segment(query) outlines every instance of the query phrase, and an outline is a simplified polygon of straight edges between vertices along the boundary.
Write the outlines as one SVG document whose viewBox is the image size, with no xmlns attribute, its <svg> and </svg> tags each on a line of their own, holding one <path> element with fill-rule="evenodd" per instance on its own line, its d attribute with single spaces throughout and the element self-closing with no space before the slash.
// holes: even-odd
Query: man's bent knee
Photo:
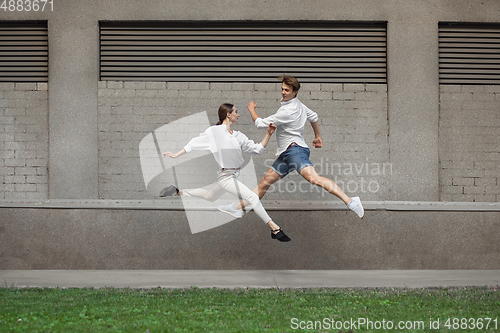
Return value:
<svg viewBox="0 0 500 333">
<path fill-rule="evenodd" d="M 264 177 L 260 182 L 258 185 L 259 188 L 266 189 L 266 190 L 274 183 L 271 178 Z"/>
<path fill-rule="evenodd" d="M 267 175 L 263 177 L 259 183 L 259 188 L 262 188 L 267 189 L 278 180 L 280 179 L 278 178 L 273 176 L 269 176 Z"/>
<path fill-rule="evenodd" d="M 311 184 L 318 186 L 321 186 L 322 182 L 320 177 L 316 177 L 314 176 L 307 179 Z"/>
</svg>

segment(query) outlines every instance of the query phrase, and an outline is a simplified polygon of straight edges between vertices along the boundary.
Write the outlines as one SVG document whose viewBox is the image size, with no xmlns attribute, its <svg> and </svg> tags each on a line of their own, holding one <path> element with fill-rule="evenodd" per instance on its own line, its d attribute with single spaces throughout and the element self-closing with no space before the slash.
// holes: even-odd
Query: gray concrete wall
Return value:
<svg viewBox="0 0 500 333">
<path fill-rule="evenodd" d="M 389 200 L 440 200 L 438 121 L 439 102 L 437 26 L 439 21 L 497 22 L 500 15 L 500 4 L 494 0 L 477 2 L 472 0 L 455 1 L 437 0 L 423 2 L 386 0 L 334 1 L 315 1 L 313 5 L 306 1 L 292 1 L 288 7 L 277 1 L 251 1 L 233 0 L 222 3 L 211 3 L 208 7 L 196 1 L 171 1 L 167 3 L 151 0 L 139 3 L 135 1 L 105 1 L 85 0 L 55 3 L 54 11 L 36 12 L 1 12 L 0 20 L 47 20 L 49 28 L 49 144 L 49 171 L 47 196 L 51 198 L 88 198 L 111 197 L 111 193 L 126 192 L 120 184 L 112 185 L 100 170 L 100 160 L 105 154 L 99 155 L 100 135 L 98 120 L 103 108 L 98 108 L 98 37 L 99 20 L 315 20 L 388 21 L 388 64 L 387 109 L 381 108 L 381 114 L 387 112 L 389 140 L 387 146 L 380 148 L 380 142 L 375 142 L 376 150 L 362 148 L 361 153 L 372 156 L 380 153 L 375 162 L 389 160 L 392 166 L 391 181 L 384 180 L 384 190 L 377 194 Z M 352 133 L 324 132 L 325 139 L 344 140 L 335 154 L 335 159 L 341 155 L 352 162 L 361 158 L 351 153 L 348 143 L 368 142 L 373 133 L 365 133 L 366 127 L 360 124 Z M 319 97 L 325 93 L 313 88 L 317 93 L 320 108 L 329 103 L 328 98 Z M 357 111 L 354 122 L 358 123 L 367 120 Z M 324 149 L 324 154 L 314 156 L 318 162 L 323 157 L 333 158 Z M 237 94 L 233 89 L 231 98 L 240 99 L 246 93 Z M 337 131 L 328 120 L 325 128 Z M 257 98 L 260 89 L 256 88 L 251 98 Z M 312 107 L 318 106 L 311 91 Z M 123 197 L 130 197 L 130 193 L 119 193 Z"/>
<path fill-rule="evenodd" d="M 49 19 L 49 102 L 50 149 L 49 154 L 49 198 L 96 198 L 98 194 L 97 108 L 97 91 L 99 50 L 97 41 L 98 35 L 98 28 L 97 21 L 94 15 L 90 15 L 95 8 L 91 1 L 87 3 L 88 10 L 74 6 L 75 1 L 56 4 L 53 18 Z"/>
<path fill-rule="evenodd" d="M 419 200 L 498 201 L 498 111 L 498 91 L 491 87 L 459 88 L 438 86 L 438 22 L 500 22 L 500 3 L 496 0 L 428 0 L 331 0 L 282 2 L 274 0 L 183 1 L 81 0 L 54 3 L 54 12 L 0 12 L 0 20 L 47 20 L 49 29 L 49 83 L 38 90 L 17 92 L 12 84 L 0 85 L 1 187 L 0 200 L 21 199 L 140 199 L 152 197 L 141 185 L 136 147 L 141 137 L 163 124 L 201 109 L 212 111 L 229 97 L 243 112 L 249 99 L 264 101 L 262 111 L 269 114 L 278 107 L 277 85 L 244 84 L 154 83 L 99 82 L 99 20 L 293 20 L 386 21 L 388 29 L 388 84 L 379 87 L 358 85 L 304 85 L 300 98 L 321 115 L 325 150 L 313 150 L 313 162 L 366 163 L 391 163 L 390 177 L 375 177 L 381 184 L 378 192 L 360 196 L 365 200 Z M 269 239 L 268 231 L 252 213 L 241 220 L 195 235 L 189 233 L 185 213 L 180 211 L 89 210 L 25 209 L 0 208 L 0 269 L 89 269 L 93 268 L 196 269 L 498 269 L 498 212 L 395 212 L 373 211 L 360 221 L 351 212 L 327 211 L 304 212 L 277 210 L 273 215 L 295 241 L 286 245 Z M 239 128 L 253 138 L 263 135 L 246 118 Z M 268 199 L 296 199 L 297 193 L 282 193 L 278 190 L 268 194 Z M 337 180 L 360 182 L 360 175 L 352 176 L 341 171 Z M 265 161 L 272 156 L 272 147 L 258 161 Z M 33 111 L 38 123 L 28 123 Z M 37 105 L 14 107 L 35 100 Z M 259 176 L 266 168 L 260 164 L 256 169 Z M 32 130 L 38 143 L 31 144 Z M 481 152 L 475 149 L 481 141 Z"/>
<path fill-rule="evenodd" d="M 184 211 L 150 210 L 35 209 L 3 208 L 0 223 L 0 269 L 255 269 L 339 269 L 500 269 L 498 235 L 500 231 L 500 212 L 451 212 L 369 211 L 362 220 L 349 211 L 270 211 L 271 216 L 280 223 L 292 240 L 289 244 L 271 240 L 268 228 L 251 212 L 243 218 L 205 232 L 191 234 Z"/>
<path fill-rule="evenodd" d="M 406 17 L 388 22 L 388 102 L 390 137 L 390 160 L 394 170 L 393 179 L 393 200 L 424 200 L 435 201 L 439 199 L 438 167 L 438 84 L 438 25 L 433 18 L 416 15 L 411 18 Z"/>
<path fill-rule="evenodd" d="M 1 18 L 6 20 L 47 19 L 49 23 L 50 70 L 49 75 L 50 97 L 50 170 L 50 198 L 95 198 L 99 196 L 98 145 L 97 121 L 98 20 L 179 20 L 248 19 L 291 20 L 298 19 L 321 20 L 380 20 L 388 22 L 388 105 L 390 135 L 389 140 L 390 158 L 394 173 L 390 199 L 405 200 L 439 200 L 438 159 L 438 136 L 437 23 L 441 20 L 472 21 L 496 21 L 499 10 L 497 2 L 451 1 L 414 2 L 404 1 L 359 1 L 354 4 L 348 1 L 322 1 L 310 6 L 306 1 L 283 7 L 277 2 L 259 2 L 233 1 L 229 4 L 212 4 L 201 11 L 199 3 L 184 1 L 165 4 L 150 0 L 139 4 L 133 1 L 108 1 L 104 3 L 89 0 L 56 4 L 53 12 L 13 12 Z"/>
</svg>

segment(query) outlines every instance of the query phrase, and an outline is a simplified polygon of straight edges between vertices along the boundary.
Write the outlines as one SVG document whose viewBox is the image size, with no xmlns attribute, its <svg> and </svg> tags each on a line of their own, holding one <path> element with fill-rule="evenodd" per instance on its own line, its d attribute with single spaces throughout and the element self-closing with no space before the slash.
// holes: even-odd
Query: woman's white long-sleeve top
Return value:
<svg viewBox="0 0 500 333">
<path fill-rule="evenodd" d="M 241 132 L 233 130 L 233 134 L 229 133 L 226 125 L 216 125 L 208 128 L 197 137 L 190 140 L 184 148 L 184 150 L 188 153 L 194 150 L 210 150 L 214 157 L 220 168 L 240 168 L 244 162 L 242 152 L 258 154 L 265 150 L 261 143 L 256 143 Z"/>
</svg>

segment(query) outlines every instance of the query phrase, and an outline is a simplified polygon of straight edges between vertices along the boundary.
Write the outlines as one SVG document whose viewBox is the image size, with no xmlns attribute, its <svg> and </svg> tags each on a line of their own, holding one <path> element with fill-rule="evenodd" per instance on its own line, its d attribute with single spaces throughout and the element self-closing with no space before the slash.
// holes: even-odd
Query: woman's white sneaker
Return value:
<svg viewBox="0 0 500 333">
<path fill-rule="evenodd" d="M 242 218 L 243 214 L 243 210 L 240 210 L 236 209 L 234 204 L 230 204 L 232 205 L 222 206 L 218 206 L 219 211 L 229 214 L 236 218 Z"/>
<path fill-rule="evenodd" d="M 353 197 L 351 202 L 346 206 L 355 213 L 361 218 L 363 218 L 364 214 L 364 210 L 359 197 Z"/>
</svg>

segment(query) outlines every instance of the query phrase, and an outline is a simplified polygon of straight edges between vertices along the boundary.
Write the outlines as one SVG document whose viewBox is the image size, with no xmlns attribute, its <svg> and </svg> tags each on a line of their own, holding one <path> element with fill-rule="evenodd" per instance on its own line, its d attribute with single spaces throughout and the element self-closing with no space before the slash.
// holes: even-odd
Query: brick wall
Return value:
<svg viewBox="0 0 500 333">
<path fill-rule="evenodd" d="M 500 86 L 441 85 L 440 90 L 440 121 L 439 140 L 441 201 L 461 201 L 498 202 L 500 198 Z"/>
<path fill-rule="evenodd" d="M 2 152 L 0 156 L 0 199 L 48 199 L 48 88 L 47 83 L 0 83 L 0 143 Z"/>
<path fill-rule="evenodd" d="M 224 102 L 234 103 L 240 112 L 240 123 L 233 128 L 239 130 L 258 143 L 263 137 L 266 131 L 256 129 L 246 109 L 247 104 L 251 99 L 258 103 L 258 113 L 262 116 L 272 115 L 279 107 L 280 83 L 265 83 L 127 82 L 101 81 L 99 85 L 99 196 L 103 199 L 134 199 L 153 198 L 161 184 L 146 192 L 139 159 L 139 142 L 155 129 L 175 120 L 206 110 L 213 125 L 217 120 L 217 108 Z M 306 127 L 305 137 L 311 148 L 311 159 L 319 173 L 334 180 L 350 195 L 357 194 L 365 200 L 385 200 L 389 195 L 392 170 L 389 163 L 387 108 L 387 85 L 343 84 L 303 84 L 299 96 L 300 100 L 319 114 L 324 147 L 320 149 L 312 148 L 313 132 L 311 126 Z M 269 191 L 265 199 L 310 199 L 333 200 L 330 196 L 304 183 L 299 175 L 290 175 Z M 258 181 L 275 159 L 276 143 L 273 137 L 264 153 L 253 158 Z M 165 185 L 174 179 L 166 171 Z"/>
<path fill-rule="evenodd" d="M 234 126 L 256 141 L 261 139 L 264 133 L 253 126 L 246 110 L 247 101 L 252 100 L 259 102 L 258 111 L 262 116 L 271 115 L 279 106 L 279 84 L 127 82 L 99 82 L 99 192 L 102 199 L 138 199 L 154 197 L 154 193 L 146 192 L 139 163 L 138 144 L 143 137 L 162 125 L 206 109 L 214 124 L 216 120 L 215 112 L 222 101 L 235 103 L 242 114 L 240 125 Z M 331 84 L 304 84 L 299 94 L 301 100 L 320 115 L 324 147 L 320 150 L 313 148 L 311 159 L 320 173 L 338 182 L 348 194 L 359 194 L 366 200 L 386 200 L 390 193 L 390 177 L 392 172 L 389 162 L 387 115 L 387 94 L 385 85 Z M 440 184 L 442 201 L 500 201 L 500 182 L 500 86 L 456 86 L 442 85 L 440 89 Z M 0 142 L 2 153 L 0 160 L 0 199 L 48 199 L 48 92 L 46 83 L 0 83 Z M 303 198 L 306 194 L 311 199 L 329 198 L 321 192 L 301 184 L 302 179 L 297 175 L 290 175 L 267 194 L 266 199 Z M 274 158 L 275 142 L 273 138 L 266 152 L 255 158 L 257 177 L 263 175 Z M 312 129 L 306 127 L 306 138 L 309 144 L 313 136 Z"/>
</svg>

